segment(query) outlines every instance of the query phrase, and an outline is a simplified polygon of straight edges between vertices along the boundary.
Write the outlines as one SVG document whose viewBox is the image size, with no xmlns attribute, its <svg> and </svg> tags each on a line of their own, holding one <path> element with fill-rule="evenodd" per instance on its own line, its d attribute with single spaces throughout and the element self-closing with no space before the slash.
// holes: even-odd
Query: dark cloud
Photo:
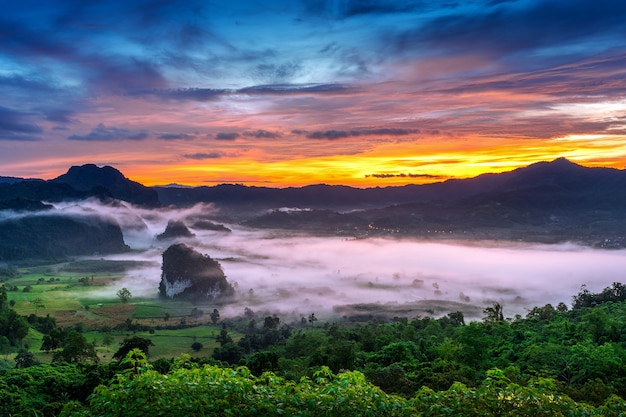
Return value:
<svg viewBox="0 0 626 417">
<path fill-rule="evenodd" d="M 157 136 L 158 139 L 169 140 L 190 140 L 195 138 L 195 136 L 193 135 L 182 133 L 174 134 L 176 133 L 165 133 Z"/>
<path fill-rule="evenodd" d="M 373 174 L 369 174 L 364 177 L 369 178 L 377 178 L 384 179 L 391 178 L 413 178 L 436 179 L 443 179 L 448 177 L 437 175 L 424 174 L 402 173 L 398 174 L 381 173 L 377 173 Z"/>
<path fill-rule="evenodd" d="M 56 123 L 64 124 L 68 124 L 74 121 L 73 117 L 76 113 L 74 111 L 62 109 L 45 109 L 41 111 L 44 115 L 46 120 Z"/>
<path fill-rule="evenodd" d="M 95 56 L 80 57 L 83 66 L 86 70 L 86 76 L 91 82 L 91 87 L 97 90 L 104 90 L 109 93 L 126 94 L 133 95 L 137 92 L 146 91 L 162 88 L 166 86 L 167 82 L 154 63 L 143 59 L 123 57 Z"/>
<path fill-rule="evenodd" d="M 422 9 L 426 6 L 424 2 L 416 1 L 378 0 L 350 0 L 343 3 L 343 8 L 340 10 L 343 17 L 350 17 L 362 15 L 376 14 L 377 15 L 383 14 L 404 13 L 412 11 L 418 8 Z"/>
<path fill-rule="evenodd" d="M 252 137 L 257 138 L 266 138 L 271 139 L 278 138 L 282 136 L 281 134 L 277 132 L 273 132 L 265 130 L 255 130 L 257 131 L 252 131 L 244 132 L 244 136 Z"/>
<path fill-rule="evenodd" d="M 385 128 L 378 128 L 374 129 L 365 129 L 343 130 L 336 130 L 318 131 L 308 132 L 300 130 L 294 130 L 293 133 L 298 134 L 306 134 L 306 137 L 312 139 L 323 139 L 334 140 L 343 138 L 365 136 L 372 136 L 376 135 L 381 136 L 402 136 L 419 133 L 419 129 L 386 128 Z"/>
<path fill-rule="evenodd" d="M 60 91 L 49 83 L 44 82 L 41 80 L 34 80 L 22 75 L 11 75 L 9 76 L 0 76 L 0 87 L 3 91 L 10 90 L 17 92 L 31 94 L 35 92 L 39 94 L 46 94 L 57 93 Z"/>
<path fill-rule="evenodd" d="M 204 102 L 217 100 L 225 96 L 242 94 L 254 96 L 255 95 L 290 95 L 313 94 L 340 94 L 354 91 L 354 88 L 345 85 L 337 84 L 266 84 L 262 85 L 252 86 L 239 89 L 192 88 L 166 89 L 151 89 L 137 90 L 130 93 L 139 96 L 154 96 L 160 99 L 168 100 L 187 101 L 189 100 L 194 101 Z"/>
<path fill-rule="evenodd" d="M 233 140 L 238 139 L 240 135 L 238 133 L 234 132 L 220 132 L 215 135 L 215 138 L 219 140 Z"/>
<path fill-rule="evenodd" d="M 27 140 L 27 141 L 40 139 L 37 135 L 42 133 L 43 129 L 31 121 L 32 117 L 31 113 L 26 113 L 0 106 L 0 140 Z"/>
<path fill-rule="evenodd" d="M 306 137 L 313 139 L 325 139 L 332 140 L 350 137 L 350 136 L 354 136 L 349 131 L 337 130 L 329 130 L 325 131 L 316 131 L 308 133 Z"/>
<path fill-rule="evenodd" d="M 345 93 L 354 89 L 342 84 L 268 84 L 248 87 L 237 90 L 236 92 L 241 94 L 256 95 L 283 95 L 309 93 L 314 93 L 319 94 L 330 93 L 332 94 Z"/>
<path fill-rule="evenodd" d="M 525 73 L 512 73 L 508 75 L 500 75 L 498 80 L 493 80 L 488 77 L 461 82 L 456 85 L 440 89 L 439 92 L 456 94 L 467 93 L 478 93 L 496 90 L 532 93 L 538 91 L 545 95 L 560 96 L 572 96 L 574 91 L 576 95 L 597 96 L 622 96 L 626 88 L 626 51 L 610 51 L 609 52 L 578 60 L 561 65 Z"/>
<path fill-rule="evenodd" d="M 215 100 L 226 94 L 232 93 L 232 90 L 204 88 L 183 88 L 179 89 L 159 89 L 150 91 L 136 92 L 137 95 L 153 95 L 165 99 L 179 100 L 182 101 L 191 100 L 203 102 Z"/>
<path fill-rule="evenodd" d="M 68 137 L 69 140 L 90 141 L 104 141 L 127 140 L 142 140 L 147 138 L 148 134 L 144 131 L 130 131 L 130 130 L 112 127 L 107 127 L 103 124 L 99 124 L 93 131 L 85 135 L 72 135 Z"/>
<path fill-rule="evenodd" d="M 198 152 L 200 153 L 187 154 L 183 155 L 185 158 L 197 160 L 213 159 L 217 159 L 221 158 L 225 156 L 223 153 L 217 152 L 212 152 L 206 153 Z"/>
<path fill-rule="evenodd" d="M 280 64 L 270 63 L 264 63 L 258 64 L 255 68 L 254 75 L 259 79 L 273 83 L 280 82 L 291 79 L 302 71 L 302 67 L 299 63 L 293 62 Z"/>
<path fill-rule="evenodd" d="M 33 56 L 42 56 L 59 58 L 63 59 L 73 56 L 76 52 L 75 48 L 63 42 L 61 42 L 51 33 L 47 33 L 44 37 L 41 31 L 29 27 L 28 25 L 16 20 L 9 20 L 5 18 L 0 18 L 0 38 L 2 41 L 2 48 L 4 53 L 10 53 L 11 55 L 29 58 Z"/>
<path fill-rule="evenodd" d="M 543 0 L 536 2 L 528 2 L 524 8 L 521 2 L 499 2 L 492 7 L 486 7 L 480 12 L 465 12 L 461 9 L 449 14 L 430 20 L 421 26 L 406 30 L 402 30 L 385 40 L 386 46 L 394 45 L 397 52 L 423 53 L 426 46 L 439 55 L 445 51 L 469 53 L 503 57 L 540 48 L 551 48 L 551 55 L 564 54 L 568 57 L 576 53 L 575 49 L 569 48 L 559 51 L 553 48 L 572 45 L 581 40 L 599 39 L 594 48 L 601 51 L 606 47 L 602 42 L 604 37 L 621 36 L 626 28 L 626 3 L 620 0 L 574 1 Z M 524 56 L 528 65 L 537 63 L 536 58 Z M 536 55 L 543 60 L 552 59 L 547 55 Z M 588 45 L 583 53 L 588 54 L 590 49 Z"/>
</svg>

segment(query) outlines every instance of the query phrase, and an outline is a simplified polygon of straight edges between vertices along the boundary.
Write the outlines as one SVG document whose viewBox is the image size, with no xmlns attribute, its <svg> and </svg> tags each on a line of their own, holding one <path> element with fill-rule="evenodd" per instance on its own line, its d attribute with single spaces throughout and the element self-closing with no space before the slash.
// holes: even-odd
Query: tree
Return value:
<svg viewBox="0 0 626 417">
<path fill-rule="evenodd" d="M 27 368 L 39 364 L 32 353 L 25 349 L 20 349 L 14 360 L 16 364 L 16 368 Z"/>
<path fill-rule="evenodd" d="M 224 327 L 220 332 L 220 334 L 216 337 L 216 341 L 221 345 L 223 346 L 228 343 L 233 343 L 233 341 L 228 332 Z"/>
<path fill-rule="evenodd" d="M 6 336 L 0 336 L 0 354 L 4 354 L 5 355 L 5 359 L 8 359 L 8 353 L 10 353 L 12 349 L 9 340 Z"/>
<path fill-rule="evenodd" d="M 192 349 L 197 352 L 203 348 L 203 344 L 199 342 L 193 342 L 191 346 Z"/>
<path fill-rule="evenodd" d="M 127 303 L 132 296 L 131 291 L 124 287 L 117 292 L 117 296 L 121 299 L 122 303 Z"/>
<path fill-rule="evenodd" d="M 458 327 L 459 326 L 463 326 L 465 325 L 463 312 L 459 311 L 454 312 L 450 313 L 447 316 L 450 320 L 453 325 Z"/>
<path fill-rule="evenodd" d="M 125 357 L 128 353 L 134 349 L 139 349 L 147 356 L 145 357 L 149 356 L 149 346 L 154 346 L 153 342 L 149 339 L 136 336 L 131 337 L 133 338 L 125 338 L 117 351 L 112 357 L 116 359 L 121 359 Z"/>
<path fill-rule="evenodd" d="M 37 313 L 38 309 L 44 307 L 43 300 L 40 298 L 38 297 L 29 302 L 35 307 L 35 314 Z"/>
<path fill-rule="evenodd" d="M 27 320 L 23 317 L 19 315 L 12 309 L 7 309 L 3 311 L 0 311 L 0 336 L 4 336 L 7 337 L 12 346 L 16 346 L 21 343 L 22 339 L 28 335 L 29 327 Z"/>
<path fill-rule="evenodd" d="M 214 324 L 218 322 L 220 318 L 220 314 L 218 310 L 219 309 L 213 309 L 213 311 L 210 315 L 211 320 Z"/>
<path fill-rule="evenodd" d="M 60 329 L 56 328 L 51 330 L 49 334 L 44 335 L 41 346 L 40 350 L 45 350 L 43 351 L 49 352 L 50 350 L 54 351 L 62 346 L 63 340 L 63 333 Z"/>
<path fill-rule="evenodd" d="M 490 307 L 485 308 L 483 312 L 487 315 L 484 319 L 485 322 L 492 323 L 504 320 L 503 313 L 503 308 L 501 304 L 496 302 Z"/>
<path fill-rule="evenodd" d="M 4 285 L 3 285 L 1 286 L 0 287 L 0 311 L 4 310 L 7 306 L 7 291 Z"/>
<path fill-rule="evenodd" d="M 96 353 L 94 344 L 88 342 L 82 333 L 75 331 L 70 331 L 65 337 L 62 346 L 62 350 L 54 354 L 53 358 L 53 362 L 66 362 L 70 363 L 79 362 L 88 362 L 86 361 L 98 362 L 98 358 Z"/>
<path fill-rule="evenodd" d="M 102 341 L 102 345 L 106 347 L 108 352 L 109 349 L 109 346 L 113 343 L 114 339 L 114 337 L 110 334 L 105 334 Z"/>
</svg>

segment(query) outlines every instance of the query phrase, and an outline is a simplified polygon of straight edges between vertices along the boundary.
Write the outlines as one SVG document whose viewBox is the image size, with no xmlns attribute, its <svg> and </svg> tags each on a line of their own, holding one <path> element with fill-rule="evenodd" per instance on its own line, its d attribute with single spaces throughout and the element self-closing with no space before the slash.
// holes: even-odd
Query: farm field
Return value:
<svg viewBox="0 0 626 417">
<path fill-rule="evenodd" d="M 215 340 L 221 329 L 221 324 L 212 322 L 209 313 L 220 306 L 206 304 L 201 306 L 185 301 L 161 300 L 157 298 L 130 298 L 126 302 L 116 295 L 116 281 L 122 280 L 125 268 L 132 266 L 125 262 L 104 260 L 93 263 L 77 262 L 42 266 L 20 269 L 18 276 L 4 281 L 9 301 L 17 313 L 23 316 L 53 317 L 60 328 L 73 328 L 81 330 L 88 342 L 94 344 L 100 361 L 108 362 L 123 340 L 135 336 L 150 339 L 154 345 L 150 347 L 150 359 L 169 358 L 185 353 L 194 356 L 209 356 L 219 344 Z M 39 362 L 51 362 L 53 353 L 40 350 L 44 334 L 31 328 L 23 343 Z M 195 352 L 190 346 L 197 341 L 204 346 Z M 231 336 L 236 340 L 241 336 L 231 331 Z M 16 353 L 4 355 L 10 360 Z"/>
</svg>

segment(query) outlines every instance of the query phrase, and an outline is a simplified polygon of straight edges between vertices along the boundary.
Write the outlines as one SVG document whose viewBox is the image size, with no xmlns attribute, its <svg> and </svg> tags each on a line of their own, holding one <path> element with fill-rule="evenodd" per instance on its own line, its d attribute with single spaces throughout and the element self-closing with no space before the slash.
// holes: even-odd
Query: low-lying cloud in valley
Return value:
<svg viewBox="0 0 626 417">
<path fill-rule="evenodd" d="M 106 291 L 113 296 L 120 287 L 127 286 L 135 296 L 157 297 L 162 253 L 173 242 L 183 242 L 219 261 L 228 279 L 237 288 L 237 300 L 219 307 L 223 317 L 242 315 L 246 306 L 257 312 L 294 316 L 314 314 L 319 317 L 340 316 L 368 312 L 351 306 L 378 302 L 393 314 L 410 316 L 430 314 L 441 315 L 458 310 L 464 311 L 467 318 L 480 319 L 484 308 L 498 302 L 504 306 L 505 317 L 524 314 L 533 307 L 562 302 L 568 305 L 584 283 L 592 291 L 599 291 L 615 282 L 623 281 L 623 272 L 626 265 L 626 251 L 593 249 L 572 244 L 538 245 L 519 243 L 419 241 L 376 238 L 366 239 L 347 239 L 343 237 L 316 237 L 246 229 L 237 225 L 225 225 L 232 229 L 232 233 L 195 229 L 192 224 L 200 218 L 210 219 L 217 213 L 211 205 L 202 205 L 180 210 L 168 209 L 148 210 L 126 205 L 110 207 L 91 202 L 79 205 L 57 205 L 57 209 L 66 212 L 99 213 L 116 219 L 122 227 L 126 242 L 134 249 L 130 253 L 115 255 L 111 259 L 148 261 L 152 264 L 128 272 L 124 278 Z M 164 231 L 169 220 L 183 220 L 196 236 L 188 239 L 157 240 L 156 236 Z"/>
</svg>

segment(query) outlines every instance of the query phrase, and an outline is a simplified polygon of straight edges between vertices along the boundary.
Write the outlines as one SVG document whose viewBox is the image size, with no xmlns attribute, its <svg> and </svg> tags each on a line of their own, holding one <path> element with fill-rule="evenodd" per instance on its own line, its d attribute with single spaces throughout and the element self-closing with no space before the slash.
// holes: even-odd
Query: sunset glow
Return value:
<svg viewBox="0 0 626 417">
<path fill-rule="evenodd" d="M 564 157 L 585 166 L 626 167 L 626 50 L 622 44 L 626 26 L 626 4 L 607 0 L 595 1 L 520 0 L 515 2 L 478 0 L 443 6 L 433 3 L 346 0 L 270 2 L 157 2 L 152 0 L 92 3 L 67 0 L 55 2 L 24 1 L 11 6 L 0 31 L 0 175 L 52 179 L 76 164 L 113 165 L 130 178 L 148 185 L 170 184 L 207 185 L 230 183 L 277 187 L 325 183 L 366 187 L 427 183 L 511 170 L 535 162 Z"/>
</svg>

